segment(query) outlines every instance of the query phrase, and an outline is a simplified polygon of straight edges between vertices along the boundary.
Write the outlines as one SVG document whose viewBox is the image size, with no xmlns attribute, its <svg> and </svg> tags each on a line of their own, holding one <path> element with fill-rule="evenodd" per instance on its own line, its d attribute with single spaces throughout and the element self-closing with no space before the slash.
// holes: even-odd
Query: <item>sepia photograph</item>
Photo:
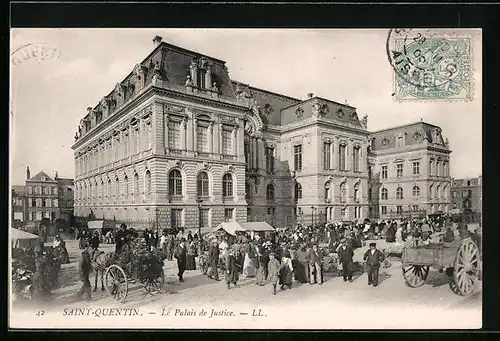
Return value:
<svg viewBox="0 0 500 341">
<path fill-rule="evenodd" d="M 482 30 L 442 28 L 316 29 L 14 28 L 10 30 L 9 240 L 9 327 L 15 329 L 224 329 L 255 330 L 478 329 L 482 327 Z"/>
</svg>

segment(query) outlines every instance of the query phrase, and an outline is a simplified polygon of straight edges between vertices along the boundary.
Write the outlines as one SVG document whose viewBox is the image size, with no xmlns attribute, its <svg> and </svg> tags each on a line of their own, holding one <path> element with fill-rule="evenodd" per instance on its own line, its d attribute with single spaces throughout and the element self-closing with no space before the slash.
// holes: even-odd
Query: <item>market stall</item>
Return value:
<svg viewBox="0 0 500 341">
<path fill-rule="evenodd" d="M 24 248 L 35 247 L 37 242 L 38 236 L 39 235 L 32 234 L 18 229 L 12 228 L 11 229 L 11 239 L 12 247 L 15 248 Z"/>
<path fill-rule="evenodd" d="M 246 230 L 243 226 L 236 222 L 224 222 L 220 224 L 212 231 L 215 232 L 224 231 L 229 234 L 233 236 L 236 236 L 236 232 L 245 232 Z"/>
</svg>

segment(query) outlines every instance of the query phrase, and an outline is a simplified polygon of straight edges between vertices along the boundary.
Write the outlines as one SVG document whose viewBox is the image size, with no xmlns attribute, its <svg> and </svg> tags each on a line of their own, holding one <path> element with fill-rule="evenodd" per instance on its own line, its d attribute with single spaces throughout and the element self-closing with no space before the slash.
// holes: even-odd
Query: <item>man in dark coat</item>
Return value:
<svg viewBox="0 0 500 341">
<path fill-rule="evenodd" d="M 126 242 L 126 238 L 128 233 L 127 231 L 127 227 L 123 222 L 120 226 L 120 230 L 116 232 L 115 241 L 115 252 L 116 254 L 120 254 Z"/>
<path fill-rule="evenodd" d="M 342 266 L 342 274 L 344 282 L 348 280 L 352 283 L 352 276 L 353 254 L 353 249 L 349 246 L 347 245 L 347 241 L 344 237 L 341 241 L 341 244 L 338 250 L 338 259 Z"/>
<path fill-rule="evenodd" d="M 384 254 L 376 248 L 376 244 L 377 243 L 373 242 L 369 244 L 370 249 L 364 253 L 363 259 L 366 263 L 368 278 L 368 285 L 372 285 L 375 287 L 378 285 L 379 271 L 380 266 L 384 259 Z"/>
<path fill-rule="evenodd" d="M 91 252 L 88 246 L 83 251 L 79 263 L 79 272 L 80 278 L 83 283 L 82 287 L 77 294 L 77 297 L 80 301 L 85 294 L 84 299 L 88 301 L 91 300 L 91 285 L 89 279 L 91 268 Z"/>
<path fill-rule="evenodd" d="M 174 255 L 177 260 L 178 272 L 178 277 L 180 282 L 184 282 L 183 275 L 186 269 L 187 255 L 187 251 L 186 240 L 183 238 L 180 243 L 175 250 L 175 255 Z"/>
<path fill-rule="evenodd" d="M 209 277 L 216 280 L 217 281 L 219 281 L 218 268 L 219 257 L 220 255 L 219 246 L 217 240 L 214 240 L 209 249 L 209 260 L 211 268 L 211 269 Z"/>
<path fill-rule="evenodd" d="M 319 251 L 317 245 L 313 245 L 313 246 L 309 252 L 308 258 L 309 264 L 309 282 L 311 285 L 314 284 L 319 283 L 319 285 L 323 285 L 323 280 L 322 267 L 321 263 L 322 259 Z"/>
</svg>

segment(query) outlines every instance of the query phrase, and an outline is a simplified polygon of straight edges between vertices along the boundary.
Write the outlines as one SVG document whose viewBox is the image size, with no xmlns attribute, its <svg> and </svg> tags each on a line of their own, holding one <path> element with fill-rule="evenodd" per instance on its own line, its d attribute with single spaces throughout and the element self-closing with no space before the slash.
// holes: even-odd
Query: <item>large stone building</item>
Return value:
<svg viewBox="0 0 500 341">
<path fill-rule="evenodd" d="M 476 178 L 456 179 L 452 180 L 451 196 L 452 206 L 453 210 L 459 210 L 456 212 L 465 213 L 482 213 L 482 175 Z"/>
<path fill-rule="evenodd" d="M 450 167 L 450 151 L 448 141 L 442 138 L 440 127 L 423 122 L 418 122 L 412 124 L 386 129 L 371 133 L 370 154 L 369 160 L 372 215 L 382 218 L 405 215 L 423 215 L 449 211 L 451 202 L 450 193 L 451 186 Z"/>
<path fill-rule="evenodd" d="M 291 226 L 298 222 L 306 223 L 367 218 L 369 214 L 368 161 L 369 133 L 367 129 L 367 118 L 359 118 L 354 107 L 309 94 L 305 99 L 292 98 L 231 80 L 224 61 L 162 42 L 160 37 L 154 37 L 155 48 L 134 70 L 94 107 L 89 107 L 87 115 L 81 120 L 73 147 L 75 158 L 75 215 L 82 217 L 92 214 L 96 217 L 129 221 L 155 220 L 162 226 L 213 227 L 223 221 L 267 221 L 277 227 Z M 385 151 L 372 148 L 372 161 Z"/>
</svg>

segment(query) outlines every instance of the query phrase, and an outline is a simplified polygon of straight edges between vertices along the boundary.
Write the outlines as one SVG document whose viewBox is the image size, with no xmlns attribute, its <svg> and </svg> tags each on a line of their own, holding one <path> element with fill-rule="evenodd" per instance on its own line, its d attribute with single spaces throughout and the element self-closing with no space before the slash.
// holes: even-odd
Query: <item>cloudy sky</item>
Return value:
<svg viewBox="0 0 500 341">
<path fill-rule="evenodd" d="M 93 106 L 130 72 L 136 63 L 143 60 L 153 49 L 152 37 L 159 34 L 166 42 L 226 61 L 231 78 L 261 88 L 303 99 L 310 93 L 356 107 L 360 117 L 368 114 L 368 127 L 371 131 L 422 120 L 441 126 L 444 137 L 449 139 L 452 152 L 451 174 L 454 178 L 478 176 L 481 172 L 482 155 L 481 46 L 480 31 L 476 31 L 473 39 L 475 98 L 473 102 L 430 102 L 398 103 L 393 100 L 393 74 L 386 55 L 385 46 L 388 30 L 234 30 L 126 29 L 15 29 L 11 32 L 11 52 L 28 43 L 40 43 L 58 49 L 57 58 L 37 61 L 31 58 L 11 66 L 11 183 L 24 184 L 26 166 L 30 167 L 32 175 L 43 169 L 51 177 L 57 170 L 59 176 L 74 177 L 74 161 L 71 147 L 79 121 L 85 115 L 87 107 Z"/>
</svg>

